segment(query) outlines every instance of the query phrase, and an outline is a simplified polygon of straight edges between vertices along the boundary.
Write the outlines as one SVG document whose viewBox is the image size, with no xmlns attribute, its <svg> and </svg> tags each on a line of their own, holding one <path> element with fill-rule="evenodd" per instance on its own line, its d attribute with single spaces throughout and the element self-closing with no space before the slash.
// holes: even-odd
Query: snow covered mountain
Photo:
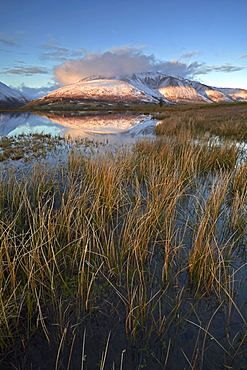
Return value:
<svg viewBox="0 0 247 370">
<path fill-rule="evenodd" d="M 91 102 L 93 101 L 98 102 L 111 103 L 134 104 L 142 104 L 149 103 L 153 104 L 157 103 L 161 100 L 166 101 L 165 97 L 157 90 L 153 89 L 142 83 L 139 84 L 130 82 L 126 80 L 113 78 L 111 79 L 106 79 L 92 76 L 94 77 L 83 79 L 73 84 L 58 89 L 36 100 L 35 103 L 39 104 L 46 103 L 50 104 L 56 102 L 63 102 L 72 100 L 80 102 Z"/>
<path fill-rule="evenodd" d="M 195 103 L 199 103 L 230 102 L 235 100 L 233 98 L 219 89 L 197 82 L 193 81 L 180 77 L 167 76 L 158 72 L 149 72 L 147 73 L 142 73 L 131 76 L 131 78 L 127 78 L 129 82 L 134 81 L 139 81 L 160 92 L 169 103 L 182 104 Z"/>
<path fill-rule="evenodd" d="M 220 88 L 222 89 L 218 89 L 222 92 L 229 95 L 234 101 L 247 101 L 247 90 L 234 88 Z"/>
<path fill-rule="evenodd" d="M 183 78 L 170 76 L 157 72 L 146 72 L 129 75 L 107 78 L 96 76 L 90 76 L 80 80 L 73 84 L 58 89 L 30 103 L 32 106 L 49 105 L 56 103 L 64 103 L 83 104 L 89 103 L 119 104 L 123 105 L 136 104 L 182 104 L 231 102 L 240 100 L 247 101 L 247 90 L 237 89 L 231 89 L 230 93 L 227 89 L 223 89 L 217 88 Z"/>
<path fill-rule="evenodd" d="M 16 90 L 15 90 L 0 82 L 0 107 L 3 108 L 9 108 L 20 107 L 31 101 L 31 99 Z"/>
</svg>

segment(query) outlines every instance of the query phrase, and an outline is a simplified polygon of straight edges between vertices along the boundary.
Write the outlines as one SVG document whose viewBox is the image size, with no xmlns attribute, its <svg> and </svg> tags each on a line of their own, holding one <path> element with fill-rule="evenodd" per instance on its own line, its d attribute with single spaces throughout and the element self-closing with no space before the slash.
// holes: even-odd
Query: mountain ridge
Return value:
<svg viewBox="0 0 247 370">
<path fill-rule="evenodd" d="M 143 72 L 130 75 L 115 76 L 111 78 L 107 78 L 100 76 L 88 76 L 72 84 L 60 88 L 30 103 L 32 105 L 51 105 L 57 102 L 72 102 L 76 104 L 83 104 L 90 102 L 127 105 L 136 104 L 158 104 L 162 105 L 206 103 L 207 104 L 227 102 L 247 101 L 247 90 L 241 89 L 230 89 L 218 88 L 180 77 L 170 76 L 157 72 Z"/>
<path fill-rule="evenodd" d="M 20 107 L 26 104 L 32 100 L 32 99 L 21 93 L 17 90 L 11 88 L 5 84 L 1 82 L 0 83 L 0 107 L 3 108 L 11 108 Z"/>
</svg>

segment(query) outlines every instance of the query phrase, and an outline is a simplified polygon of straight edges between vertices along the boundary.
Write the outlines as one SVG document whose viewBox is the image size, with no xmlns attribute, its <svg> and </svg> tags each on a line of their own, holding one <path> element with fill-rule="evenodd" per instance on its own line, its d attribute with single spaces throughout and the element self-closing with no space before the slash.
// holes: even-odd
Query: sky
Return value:
<svg viewBox="0 0 247 370">
<path fill-rule="evenodd" d="M 0 43 L 0 81 L 25 93 L 32 97 L 41 96 L 61 86 L 75 82 L 84 77 L 94 75 L 106 77 L 119 76 L 124 74 L 151 71 L 159 71 L 168 75 L 185 77 L 211 86 L 224 87 L 247 88 L 247 0 L 241 0 L 126 0 L 73 0 L 69 1 L 53 0 L 1 0 Z"/>
</svg>

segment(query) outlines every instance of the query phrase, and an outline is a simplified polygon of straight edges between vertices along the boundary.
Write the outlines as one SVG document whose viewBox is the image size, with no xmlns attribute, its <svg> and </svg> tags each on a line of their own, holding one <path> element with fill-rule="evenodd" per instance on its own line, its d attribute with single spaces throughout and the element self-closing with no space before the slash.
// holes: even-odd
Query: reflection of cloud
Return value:
<svg viewBox="0 0 247 370">
<path fill-rule="evenodd" d="M 158 71 L 168 75 L 180 76 L 190 78 L 200 69 L 201 65 L 197 61 L 189 64 L 178 61 L 158 61 L 154 55 L 146 55 L 135 48 L 129 46 L 125 46 L 119 49 L 115 48 L 110 51 L 102 53 L 86 53 L 82 58 L 69 60 L 54 68 L 55 78 L 57 82 L 65 85 L 76 81 L 84 77 L 92 75 L 107 77 L 111 77 L 118 76 L 140 72 L 153 71 Z"/>
</svg>

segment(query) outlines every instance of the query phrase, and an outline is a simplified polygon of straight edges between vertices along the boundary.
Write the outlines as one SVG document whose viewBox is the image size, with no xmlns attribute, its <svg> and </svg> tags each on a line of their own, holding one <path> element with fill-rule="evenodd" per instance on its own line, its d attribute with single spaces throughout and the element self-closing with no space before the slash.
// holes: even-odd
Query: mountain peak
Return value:
<svg viewBox="0 0 247 370">
<path fill-rule="evenodd" d="M 25 95 L 14 89 L 13 89 L 1 82 L 0 83 L 0 107 L 4 108 L 19 107 L 20 107 L 32 100 Z"/>
<path fill-rule="evenodd" d="M 109 104 L 120 104 L 124 105 L 129 104 L 185 104 L 229 102 L 243 100 L 247 100 L 247 91 L 243 90 L 230 94 L 222 89 L 218 89 L 201 83 L 180 77 L 169 76 L 159 72 L 153 72 L 149 71 L 127 75 L 117 76 L 110 78 L 95 75 L 83 78 L 73 84 L 66 86 L 60 88 L 35 101 L 34 104 L 51 104 L 57 102 L 73 102 L 73 104 L 84 104 L 91 102 Z"/>
</svg>

